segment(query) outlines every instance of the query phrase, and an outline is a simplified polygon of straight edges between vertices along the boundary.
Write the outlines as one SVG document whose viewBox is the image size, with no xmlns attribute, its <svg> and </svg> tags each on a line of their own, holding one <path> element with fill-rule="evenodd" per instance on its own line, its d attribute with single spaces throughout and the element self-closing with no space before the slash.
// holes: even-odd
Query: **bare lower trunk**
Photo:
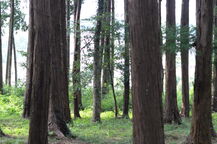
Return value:
<svg viewBox="0 0 217 144">
<path fill-rule="evenodd" d="M 14 35 L 13 38 L 13 45 L 14 59 L 14 68 L 15 72 L 14 70 L 15 74 L 15 87 L 17 87 L 17 79 L 18 81 L 17 76 L 17 62 L 16 49 Z"/>
<path fill-rule="evenodd" d="M 1 3 L 3 2 L 0 2 L 0 94 L 4 93 L 3 92 L 3 75 L 2 70 L 3 72 L 2 61 L 2 35 L 1 37 L 2 29 L 2 19 L 1 6 L 2 8 Z"/>
</svg>

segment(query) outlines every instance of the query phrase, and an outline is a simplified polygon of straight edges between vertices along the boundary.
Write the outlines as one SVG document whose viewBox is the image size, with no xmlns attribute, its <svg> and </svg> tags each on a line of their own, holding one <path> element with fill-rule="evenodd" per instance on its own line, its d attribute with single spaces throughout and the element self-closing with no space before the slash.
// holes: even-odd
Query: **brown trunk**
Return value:
<svg viewBox="0 0 217 144">
<path fill-rule="evenodd" d="M 125 43 L 124 60 L 124 98 L 123 113 L 123 117 L 127 117 L 128 119 L 129 105 L 129 100 L 130 88 L 130 84 L 129 80 L 130 82 L 129 76 L 130 78 L 129 65 L 129 48 L 130 44 L 129 39 L 129 19 L 128 12 L 129 14 L 128 0 L 126 0 L 124 1 L 125 11 Z"/>
<path fill-rule="evenodd" d="M 28 143 L 31 144 L 47 144 L 48 142 L 47 136 L 48 134 L 48 126 L 47 128 L 48 120 L 48 109 L 49 103 L 50 81 L 50 67 L 51 63 L 50 46 L 50 21 L 48 16 L 50 15 L 49 10 L 50 5 L 50 1 L 48 0 L 33 0 L 30 3 L 32 2 L 30 9 L 33 7 L 34 18 L 33 22 L 34 21 L 33 25 L 35 33 L 34 42 L 34 53 L 33 57 L 34 61 L 33 62 L 34 66 L 33 69 L 32 86 L 31 99 L 32 97 L 31 110 L 31 114 L 29 134 L 29 138 Z"/>
<path fill-rule="evenodd" d="M 3 75 L 2 70 L 3 72 L 2 68 L 3 70 L 2 63 L 2 34 L 1 36 L 2 30 L 2 18 L 1 7 L 1 3 L 2 3 L 0 0 L 0 94 L 4 93 L 3 92 Z"/>
<path fill-rule="evenodd" d="M 80 26 L 80 21 L 81 3 L 82 5 L 81 0 L 75 0 L 74 3 L 74 17 L 75 35 L 74 39 L 75 43 L 74 50 L 75 48 L 74 53 L 73 70 L 73 75 L 72 73 L 73 79 L 73 88 L 74 106 L 74 116 L 75 118 L 79 117 L 79 118 L 81 117 L 79 113 L 79 111 L 81 108 L 82 107 L 81 100 L 78 99 L 81 99 L 81 81 L 80 68 L 81 52 L 80 47 L 81 49 L 81 40 L 80 35 L 81 37 Z"/>
<path fill-rule="evenodd" d="M 175 40 L 176 34 L 175 30 L 176 25 L 175 18 L 175 0 L 167 0 L 167 25 L 166 44 L 166 88 L 165 107 L 164 117 L 164 121 L 167 123 L 172 123 L 174 120 L 174 122 L 179 124 L 181 123 L 181 119 L 179 113 L 177 103 L 176 81 L 176 38 Z"/>
<path fill-rule="evenodd" d="M 214 8 L 215 15 L 213 16 L 215 16 L 214 23 L 214 51 L 213 49 L 214 57 L 214 66 L 213 64 L 214 68 L 213 83 L 213 89 L 214 87 L 213 92 L 214 90 L 213 97 L 213 111 L 217 112 L 217 13 Z M 217 1 L 215 1 L 215 7 L 217 7 Z"/>
<path fill-rule="evenodd" d="M 105 32 L 105 42 L 104 51 L 103 58 L 104 56 L 103 63 L 103 70 L 102 87 L 102 97 L 103 97 L 109 93 L 110 76 L 110 46 L 111 48 L 110 41 L 110 36 L 111 38 L 110 34 L 111 20 L 111 0 L 106 0 L 105 3 L 105 9 L 104 13 L 105 17 L 105 20 L 103 28 Z"/>
<path fill-rule="evenodd" d="M 197 20 L 197 32 L 196 55 L 196 69 L 195 73 L 194 94 L 194 100 L 192 116 L 192 123 L 190 135 L 188 141 L 189 143 L 200 144 L 211 144 L 211 132 L 210 128 L 211 120 L 211 63 L 212 41 L 212 36 L 213 14 L 213 1 L 209 0 L 210 1 L 202 0 L 198 0 L 197 2 L 196 0 Z"/>
<path fill-rule="evenodd" d="M 181 114 L 185 117 L 189 117 L 189 110 L 190 112 L 189 103 L 189 79 L 188 72 L 189 74 L 188 65 L 189 67 L 188 62 L 189 58 L 188 54 L 189 46 L 189 0 L 183 0 L 182 2 L 182 6 L 181 23 L 181 30 L 180 37 L 181 41 L 180 45 L 181 51 L 181 56 L 182 74 L 182 109 Z"/>
<path fill-rule="evenodd" d="M 60 30 L 61 40 L 61 62 L 62 76 L 63 81 L 62 86 L 63 96 L 62 94 L 63 108 L 64 118 L 66 122 L 70 122 L 71 120 L 70 110 L 69 103 L 68 86 L 69 80 L 68 75 L 69 69 L 69 65 L 67 65 L 68 54 L 66 37 L 66 2 L 67 1 L 63 0 L 61 2 L 60 16 L 61 14 L 60 26 L 61 32 Z"/>
<path fill-rule="evenodd" d="M 13 37 L 14 29 L 13 31 L 14 21 L 14 0 L 10 0 L 10 5 L 11 11 L 10 15 L 9 30 L 8 48 L 7 57 L 6 73 L 6 84 L 10 86 L 11 84 L 11 71 L 12 65 L 11 67 L 12 63 L 12 58 L 13 42 Z"/>
<path fill-rule="evenodd" d="M 100 35 L 102 28 L 102 22 L 101 17 L 103 12 L 103 8 L 104 0 L 98 0 L 97 20 L 97 23 L 95 31 L 94 42 L 94 65 L 93 63 L 94 69 L 93 87 L 93 122 L 100 122 L 101 104 L 101 81 L 102 57 L 102 50 L 100 47 Z"/>
<path fill-rule="evenodd" d="M 114 0 L 111 0 L 111 16 L 112 14 L 111 19 L 112 19 L 111 22 L 112 23 L 111 26 L 111 55 L 110 60 L 111 64 L 112 78 L 113 79 L 114 79 L 114 51 L 115 43 L 114 45 L 115 39 L 115 4 Z M 111 80 L 113 81 L 115 80 Z"/>
<path fill-rule="evenodd" d="M 24 102 L 24 106 L 23 117 L 25 118 L 29 118 L 30 116 L 31 102 L 32 84 L 33 68 L 33 64 L 34 46 L 35 32 L 33 28 L 34 20 L 33 2 L 31 1 L 30 0 L 29 7 L 29 11 L 30 15 L 29 18 L 29 33 L 28 40 L 27 59 L 27 63 L 26 86 L 25 97 Z"/>
<path fill-rule="evenodd" d="M 161 91 L 160 84 L 161 74 L 160 70 L 161 56 L 159 41 L 159 34 L 158 9 L 158 0 L 136 0 L 132 1 L 129 1 L 129 11 L 130 34 L 132 46 L 132 78 L 133 94 L 132 92 L 133 100 L 133 144 L 164 144 L 164 131 L 162 125 L 163 122 L 161 118 L 162 113 L 161 108 Z"/>
</svg>

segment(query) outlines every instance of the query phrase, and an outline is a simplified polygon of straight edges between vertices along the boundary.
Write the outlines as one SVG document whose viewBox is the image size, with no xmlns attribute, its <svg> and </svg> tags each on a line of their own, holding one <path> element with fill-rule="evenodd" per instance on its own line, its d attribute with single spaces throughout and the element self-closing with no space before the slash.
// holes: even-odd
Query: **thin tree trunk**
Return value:
<svg viewBox="0 0 217 144">
<path fill-rule="evenodd" d="M 93 93 L 93 122 L 100 122 L 101 104 L 101 81 L 102 57 L 102 50 L 100 47 L 100 35 L 102 28 L 102 19 L 101 17 L 103 12 L 103 8 L 104 0 L 98 0 L 97 20 L 97 23 L 95 31 L 94 42 L 94 65 L 93 63 L 94 68 Z"/>
<path fill-rule="evenodd" d="M 15 74 L 15 87 L 17 87 L 17 79 L 18 81 L 17 74 L 17 62 L 16 49 L 14 36 L 13 34 L 13 45 L 14 59 L 14 68 L 15 72 L 14 70 Z"/>
<path fill-rule="evenodd" d="M 67 21 L 66 20 L 67 28 L 66 26 L 67 31 L 67 39 L 66 37 L 67 45 L 67 55 L 68 53 L 67 60 L 67 64 L 68 68 L 70 68 L 70 35 L 71 31 L 70 28 L 71 24 L 70 21 L 71 17 L 70 0 L 67 0 L 66 2 L 67 14 L 66 12 L 67 16 L 66 15 Z M 68 76 L 69 74 L 69 69 L 68 70 Z"/>
<path fill-rule="evenodd" d="M 129 76 L 130 78 L 129 63 L 129 48 L 130 44 L 129 37 L 129 19 L 128 12 L 129 14 L 128 0 L 123 1 L 125 2 L 124 7 L 125 5 L 125 43 L 124 60 L 124 98 L 123 113 L 123 117 L 127 117 L 128 118 L 129 107 L 129 103 L 130 87 L 130 80 Z"/>
<path fill-rule="evenodd" d="M 9 30 L 8 48 L 7 58 L 6 73 L 6 84 L 10 86 L 11 86 L 11 71 L 12 65 L 11 67 L 12 63 L 12 58 L 13 42 L 13 37 L 14 29 L 13 31 L 14 21 L 14 0 L 10 0 L 10 5 L 11 11 L 10 15 Z"/>
<path fill-rule="evenodd" d="M 48 17 L 50 14 L 49 9 L 51 1 L 47 0 L 32 0 L 30 3 L 32 2 L 32 7 L 29 9 L 33 8 L 34 14 L 33 21 L 34 21 L 33 25 L 35 33 L 34 42 L 34 52 L 35 52 L 33 56 L 34 62 L 33 60 L 34 65 L 33 69 L 32 86 L 31 96 L 32 100 L 31 106 L 31 116 L 29 133 L 29 137 L 28 144 L 47 144 L 48 142 L 47 136 L 48 132 L 48 126 L 47 128 L 48 120 L 49 95 L 50 91 L 50 67 L 51 63 L 50 46 L 50 20 Z"/>
<path fill-rule="evenodd" d="M 81 106 L 81 101 L 78 100 L 81 99 L 81 82 L 80 67 L 81 63 L 80 62 L 81 52 L 80 47 L 81 49 L 81 40 L 80 35 L 81 37 L 80 26 L 80 20 L 81 4 L 81 0 L 75 0 L 74 3 L 74 17 L 75 35 L 74 39 L 75 41 L 75 46 L 73 66 L 73 88 L 74 106 L 74 117 L 76 118 L 81 117 L 79 113 L 79 109 L 80 111 L 82 104 Z"/>
<path fill-rule="evenodd" d="M 196 3 L 197 16 L 196 20 L 197 24 L 197 31 L 196 54 L 196 69 L 195 73 L 194 94 L 194 99 L 192 116 L 191 129 L 190 135 L 188 139 L 188 143 L 191 144 L 191 143 L 198 144 L 211 144 L 211 129 L 210 131 L 211 123 L 211 62 L 212 44 L 212 40 L 213 12 L 213 1 L 201 0 L 197 0 Z"/>
<path fill-rule="evenodd" d="M 104 51 L 103 58 L 104 56 L 103 63 L 103 70 L 102 87 L 102 97 L 103 97 L 109 93 L 109 85 L 111 81 L 110 80 L 110 71 L 109 73 L 110 65 L 110 46 L 111 48 L 110 42 L 111 34 L 110 36 L 111 20 L 111 0 L 106 0 L 105 3 L 105 9 L 104 13 L 105 17 L 105 23 L 103 27 L 105 30 L 105 42 Z"/>
<path fill-rule="evenodd" d="M 183 0 L 182 2 L 182 6 L 181 23 L 181 31 L 180 35 L 181 41 L 180 45 L 181 51 L 181 56 L 182 74 L 182 109 L 181 114 L 185 117 L 189 117 L 189 110 L 190 112 L 189 103 L 189 72 L 188 68 L 189 64 L 188 65 L 189 58 L 188 54 L 189 44 L 189 0 Z"/>
<path fill-rule="evenodd" d="M 3 92 L 3 75 L 2 70 L 3 72 L 2 68 L 3 70 L 2 63 L 2 34 L 1 36 L 2 30 L 2 16 L 1 9 L 2 5 L 1 7 L 2 2 L 0 0 L 0 94 L 4 93 Z"/>
<path fill-rule="evenodd" d="M 111 0 L 111 16 L 112 14 L 111 18 L 112 16 L 111 24 L 112 22 L 111 27 L 111 56 L 110 61 L 111 59 L 111 65 L 112 77 L 114 80 L 114 51 L 115 43 L 114 45 L 115 41 L 115 0 Z"/>
<path fill-rule="evenodd" d="M 176 30 L 175 13 L 175 0 L 167 0 L 167 24 L 166 45 L 167 49 L 166 54 L 166 89 L 165 106 L 165 110 L 164 121 L 167 123 L 172 123 L 174 120 L 174 122 L 179 124 L 181 123 L 181 119 L 180 117 L 178 108 L 177 103 L 176 75 L 176 38 L 175 40 L 176 35 L 175 28 Z"/>
<path fill-rule="evenodd" d="M 35 30 L 33 29 L 34 23 L 34 14 L 33 3 L 31 0 L 29 3 L 29 28 L 28 41 L 27 58 L 27 62 L 26 83 L 26 87 L 24 103 L 24 107 L 23 116 L 24 118 L 28 118 L 30 117 L 31 105 L 31 100 L 32 86 L 33 68 L 33 64 L 34 48 Z"/>
<path fill-rule="evenodd" d="M 159 17 L 158 8 L 158 0 L 134 0 L 129 2 L 129 11 L 130 34 L 132 46 L 132 81 L 133 91 L 132 95 L 133 105 L 133 144 L 164 144 L 164 131 L 162 126 L 163 122 L 161 118 L 162 114 L 161 107 L 161 90 L 160 85 L 161 75 L 160 66 L 161 60 L 160 56 L 161 56 L 159 41 L 159 24 L 158 15 Z"/>
</svg>

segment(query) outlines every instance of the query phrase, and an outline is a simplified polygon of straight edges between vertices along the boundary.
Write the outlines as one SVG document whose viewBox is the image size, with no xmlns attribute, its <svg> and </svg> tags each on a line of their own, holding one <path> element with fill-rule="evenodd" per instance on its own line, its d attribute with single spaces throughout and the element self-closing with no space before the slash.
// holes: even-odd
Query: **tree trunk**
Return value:
<svg viewBox="0 0 217 144">
<path fill-rule="evenodd" d="M 82 105 L 79 99 L 81 99 L 81 78 L 80 71 L 81 49 L 80 51 L 81 45 L 81 38 L 80 25 L 80 21 L 81 3 L 82 5 L 81 0 L 75 0 L 74 3 L 74 19 L 75 33 L 74 42 L 75 40 L 74 53 L 73 70 L 73 75 L 72 73 L 73 79 L 73 88 L 74 106 L 74 116 L 75 118 L 79 117 L 80 118 L 79 110 L 81 109 Z"/>
<path fill-rule="evenodd" d="M 105 22 L 103 28 L 105 32 L 105 42 L 104 51 L 103 58 L 104 56 L 103 63 L 103 70 L 102 87 L 102 97 L 103 97 L 109 93 L 109 86 L 111 82 L 110 75 L 110 51 L 111 47 L 110 42 L 111 34 L 110 36 L 111 20 L 111 0 L 106 0 L 105 3 L 105 12 L 104 10 L 105 18 Z"/>
<path fill-rule="evenodd" d="M 196 18 L 197 26 L 197 32 L 196 55 L 196 69 L 195 73 L 194 94 L 194 100 L 192 116 L 192 123 L 190 135 L 188 140 L 189 144 L 191 143 L 198 144 L 211 144 L 211 132 L 210 128 L 211 120 L 211 64 L 212 42 L 212 36 L 213 14 L 213 1 L 199 0 L 197 2 L 196 0 L 197 20 Z"/>
<path fill-rule="evenodd" d="M 25 93 L 24 106 L 23 117 L 26 118 L 30 118 L 31 100 L 32 86 L 33 68 L 33 61 L 34 51 L 34 47 L 35 31 L 33 27 L 34 25 L 34 14 L 33 3 L 34 2 L 30 1 L 29 6 L 29 29 L 28 39 L 27 60 L 26 84 L 26 89 Z"/>
<path fill-rule="evenodd" d="M 66 24 L 67 24 L 66 30 L 67 28 L 67 35 L 66 39 L 67 43 L 67 55 L 68 53 L 67 58 L 67 64 L 68 68 L 70 68 L 70 36 L 71 32 L 70 28 L 71 24 L 70 22 L 71 14 L 71 10 L 70 6 L 71 8 L 71 4 L 70 0 L 67 0 L 66 3 L 67 8 L 66 12 L 67 10 L 66 16 L 67 14 L 66 18 L 67 18 Z M 68 76 L 69 74 L 69 69 L 68 70 Z"/>
<path fill-rule="evenodd" d="M 67 48 L 66 33 L 66 2 L 67 1 L 63 0 L 61 2 L 61 12 L 60 10 L 61 17 L 60 24 L 61 34 L 60 32 L 61 38 L 61 62 L 62 66 L 61 66 L 63 77 L 62 90 L 64 94 L 63 94 L 62 98 L 63 104 L 63 108 L 64 118 L 66 122 L 70 122 L 71 120 L 70 110 L 69 103 L 68 86 L 69 80 L 68 75 L 69 69 L 69 65 L 67 64 L 68 60 L 68 52 L 69 52 Z"/>
<path fill-rule="evenodd" d="M 214 68 L 213 83 L 213 89 L 214 87 L 213 92 L 214 90 L 213 97 L 213 111 L 217 112 L 217 13 L 214 8 L 215 15 L 213 16 L 215 16 L 214 19 L 215 17 L 214 22 L 214 47 L 213 51 L 214 55 Z M 215 1 L 215 7 L 217 7 L 217 1 Z"/>
<path fill-rule="evenodd" d="M 176 81 L 176 36 L 176 32 L 175 11 L 175 0 L 167 0 L 167 25 L 166 44 L 166 89 L 165 106 L 164 121 L 167 123 L 172 123 L 172 121 L 179 124 L 181 123 L 181 119 L 179 113 L 177 103 Z"/>
<path fill-rule="evenodd" d="M 112 19 L 111 22 L 112 20 L 111 24 L 112 22 L 111 27 L 111 55 L 110 59 L 111 63 L 112 79 L 115 79 L 114 78 L 114 51 L 115 43 L 114 45 L 115 41 L 115 4 L 114 0 L 111 0 L 111 16 L 112 14 L 111 19 Z M 115 80 L 111 80 L 113 81 Z"/>
<path fill-rule="evenodd" d="M 13 37 L 14 29 L 13 31 L 14 21 L 14 0 L 10 0 L 10 5 L 11 11 L 10 15 L 9 30 L 8 48 L 7 57 L 6 73 L 6 84 L 10 86 L 11 86 L 11 72 L 12 58 L 13 42 Z"/>
<path fill-rule="evenodd" d="M 182 74 L 182 109 L 181 114 L 185 117 L 189 117 L 189 110 L 190 112 L 189 103 L 189 78 L 188 74 L 189 72 L 188 68 L 189 58 L 188 54 L 189 46 L 189 0 L 183 0 L 182 2 L 182 6 L 181 23 L 181 30 L 180 37 L 181 41 L 180 45 L 181 51 L 181 56 Z"/>
<path fill-rule="evenodd" d="M 164 131 L 162 125 L 163 122 L 161 118 L 162 114 L 161 107 L 161 92 L 160 83 L 161 75 L 160 71 L 161 55 L 159 41 L 159 34 L 158 9 L 158 0 L 136 0 L 132 1 L 129 1 L 129 11 L 130 34 L 132 46 L 132 78 L 133 94 L 132 92 L 133 100 L 133 144 L 164 144 Z"/>
<path fill-rule="evenodd" d="M 35 33 L 34 42 L 34 52 L 35 52 L 33 56 L 34 62 L 33 60 L 34 65 L 33 70 L 32 85 L 31 98 L 32 96 L 31 111 L 31 116 L 29 134 L 29 138 L 28 143 L 31 144 L 47 144 L 48 142 L 47 136 L 48 134 L 48 126 L 47 128 L 48 120 L 49 95 L 50 91 L 50 67 L 51 63 L 50 46 L 50 20 L 48 16 L 50 16 L 49 7 L 51 2 L 48 0 L 32 0 L 30 3 L 32 2 L 30 9 L 33 8 L 34 14 L 33 21 L 34 21 L 33 25 Z"/>
<path fill-rule="evenodd" d="M 12 38 L 13 42 L 13 46 L 14 58 L 14 63 L 15 77 L 15 87 L 17 87 L 17 62 L 16 49 L 14 36 L 13 34 L 13 40 Z"/>
<path fill-rule="evenodd" d="M 129 37 L 129 19 L 128 12 L 129 14 L 128 0 L 126 0 L 124 1 L 125 11 L 125 43 L 124 60 L 124 98 L 123 113 L 123 117 L 127 117 L 128 118 L 129 107 L 129 103 L 130 87 L 130 80 L 129 76 L 130 78 L 129 65 L 129 48 L 130 44 Z"/>
<path fill-rule="evenodd" d="M 93 64 L 94 68 L 94 72 L 93 89 L 93 122 L 100 122 L 101 104 L 101 81 L 102 57 L 102 50 L 100 47 L 100 35 L 102 28 L 102 18 L 103 8 L 104 0 L 98 0 L 98 4 L 97 17 L 97 19 L 98 17 L 95 31 L 94 42 L 94 62 Z"/>
<path fill-rule="evenodd" d="M 2 2 L 0 2 L 0 94 L 4 93 L 3 92 L 3 75 L 2 71 L 3 73 L 2 60 L 2 34 L 1 36 L 2 30 L 2 19 L 1 6 Z"/>
</svg>

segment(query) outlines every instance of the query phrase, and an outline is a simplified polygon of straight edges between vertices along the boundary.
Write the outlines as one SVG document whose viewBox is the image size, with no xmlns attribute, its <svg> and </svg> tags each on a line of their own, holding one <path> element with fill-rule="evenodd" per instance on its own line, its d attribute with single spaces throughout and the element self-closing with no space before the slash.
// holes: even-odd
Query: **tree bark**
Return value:
<svg viewBox="0 0 217 144">
<path fill-rule="evenodd" d="M 98 0 L 97 20 L 96 29 L 95 28 L 94 44 L 94 62 L 93 64 L 94 68 L 94 72 L 93 89 L 93 122 L 100 122 L 101 104 L 101 81 L 102 59 L 102 50 L 100 47 L 100 35 L 102 28 L 102 20 L 103 8 L 104 0 Z"/>
<path fill-rule="evenodd" d="M 162 114 L 161 107 L 161 92 L 160 83 L 161 75 L 160 71 L 161 55 L 159 41 L 159 35 L 158 8 L 158 0 L 136 0 L 132 1 L 129 1 L 129 11 L 130 34 L 132 46 L 132 70 L 133 102 L 133 144 L 164 144 L 164 131 L 162 125 L 163 122 L 161 118 Z"/>
<path fill-rule="evenodd" d="M 25 93 L 24 106 L 23 117 L 26 118 L 30 118 L 31 104 L 31 100 L 32 86 L 33 68 L 33 61 L 34 51 L 34 47 L 35 31 L 33 27 L 34 25 L 34 14 L 33 3 L 31 0 L 29 3 L 29 25 L 28 38 L 27 59 L 27 64 L 26 81 L 26 89 Z"/>
<path fill-rule="evenodd" d="M 0 2 L 0 94 L 4 93 L 3 92 L 3 75 L 2 70 L 3 72 L 2 61 L 2 34 L 1 36 L 2 30 L 2 15 L 1 10 L 2 12 L 2 5 L 1 7 L 2 2 Z"/>
<path fill-rule="evenodd" d="M 167 0 L 167 14 L 166 19 L 167 17 L 166 25 L 167 25 L 166 44 L 166 88 L 165 107 L 164 118 L 164 122 L 168 123 L 172 123 L 174 120 L 174 122 L 179 124 L 181 123 L 181 119 L 180 117 L 178 108 L 177 104 L 177 100 L 176 81 L 176 36 L 176 32 L 175 11 L 175 0 Z"/>
<path fill-rule="evenodd" d="M 14 29 L 13 31 L 14 21 L 14 0 L 10 0 L 10 5 L 11 11 L 10 15 L 9 30 L 8 48 L 7 57 L 6 73 L 6 84 L 10 86 L 11 86 L 11 72 L 12 58 L 13 42 L 13 37 Z"/>
<path fill-rule="evenodd" d="M 50 46 L 50 15 L 49 11 L 50 3 L 53 3 L 48 0 L 32 0 L 32 6 L 34 13 L 33 21 L 34 21 L 33 25 L 35 33 L 34 40 L 34 50 L 33 61 L 34 65 L 33 69 L 32 86 L 31 96 L 32 100 L 31 107 L 31 117 L 30 122 L 29 137 L 28 144 L 47 144 L 48 142 L 47 136 L 48 134 L 48 126 L 47 128 L 48 120 L 49 95 L 50 91 L 50 67 L 51 63 Z"/>
<path fill-rule="evenodd" d="M 194 94 L 194 100 L 192 116 L 192 123 L 190 135 L 188 139 L 188 143 L 201 144 L 211 144 L 211 132 L 210 128 L 211 120 L 211 64 L 212 42 L 212 37 L 213 15 L 213 1 L 199 0 L 197 1 L 196 2 L 196 6 L 197 14 L 196 12 L 197 31 L 196 54 L 196 69 L 195 73 Z"/>
<path fill-rule="evenodd" d="M 127 117 L 128 119 L 129 115 L 128 117 L 129 109 L 129 102 L 130 96 L 129 98 L 130 92 L 130 80 L 129 76 L 130 78 L 129 63 L 129 50 L 130 46 L 129 35 L 129 17 L 128 15 L 129 11 L 129 7 L 128 0 L 126 0 L 124 1 L 125 11 L 125 43 L 124 60 L 124 98 L 123 113 L 123 117 Z"/>
<path fill-rule="evenodd" d="M 80 68 L 81 62 L 80 64 L 81 56 L 81 49 L 80 51 L 81 45 L 81 39 L 80 24 L 80 20 L 81 4 L 81 0 L 75 0 L 74 3 L 74 21 L 75 31 L 74 42 L 75 40 L 74 53 L 73 70 L 73 88 L 74 106 L 74 116 L 75 118 L 79 118 L 81 117 L 79 112 L 82 107 L 82 105 L 81 101 L 78 100 L 81 99 L 81 81 Z"/>
<path fill-rule="evenodd" d="M 17 75 L 17 62 L 16 49 L 14 36 L 13 34 L 13 40 L 12 38 L 13 42 L 13 46 L 14 60 L 14 65 L 15 79 L 15 87 L 17 87 L 17 83 L 18 85 L 17 80 L 18 80 Z"/>
<path fill-rule="evenodd" d="M 183 0 L 182 2 L 182 6 L 181 23 L 181 30 L 180 37 L 181 41 L 180 45 L 181 51 L 181 56 L 182 74 L 182 107 L 181 114 L 185 117 L 189 117 L 189 110 L 190 112 L 189 103 L 189 72 L 188 68 L 189 64 L 188 65 L 189 58 L 188 54 L 189 48 L 189 0 Z"/>
</svg>

